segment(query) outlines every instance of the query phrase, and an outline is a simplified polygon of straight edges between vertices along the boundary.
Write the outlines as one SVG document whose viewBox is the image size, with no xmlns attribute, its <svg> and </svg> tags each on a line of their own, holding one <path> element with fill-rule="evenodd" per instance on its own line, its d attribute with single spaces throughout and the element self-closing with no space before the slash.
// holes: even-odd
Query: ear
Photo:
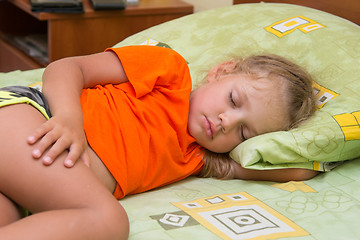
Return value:
<svg viewBox="0 0 360 240">
<path fill-rule="evenodd" d="M 210 82 L 218 79 L 224 73 L 231 71 L 236 67 L 236 62 L 234 61 L 227 61 L 217 65 L 211 69 L 207 75 L 206 80 L 207 78 L 207 82 Z"/>
</svg>

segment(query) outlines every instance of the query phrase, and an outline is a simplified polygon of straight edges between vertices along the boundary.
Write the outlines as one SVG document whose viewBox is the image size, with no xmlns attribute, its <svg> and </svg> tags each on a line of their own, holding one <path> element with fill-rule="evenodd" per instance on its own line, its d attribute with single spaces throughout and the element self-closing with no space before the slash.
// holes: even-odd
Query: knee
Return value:
<svg viewBox="0 0 360 240">
<path fill-rule="evenodd" d="M 117 239 L 128 239 L 129 231 L 129 222 L 127 214 L 125 210 L 121 205 L 122 204 L 118 203 L 114 210 L 112 214 L 114 214 L 114 219 L 115 223 L 113 226 L 117 236 L 121 236 Z"/>
<path fill-rule="evenodd" d="M 126 212 L 119 202 L 118 204 L 118 202 L 110 206 L 106 206 L 104 207 L 106 208 L 101 210 L 101 215 L 96 221 L 102 225 L 102 228 L 104 232 L 104 234 L 109 236 L 108 239 L 124 240 L 128 239 L 129 231 L 129 221 Z M 106 238 L 101 238 L 104 239 Z"/>
</svg>

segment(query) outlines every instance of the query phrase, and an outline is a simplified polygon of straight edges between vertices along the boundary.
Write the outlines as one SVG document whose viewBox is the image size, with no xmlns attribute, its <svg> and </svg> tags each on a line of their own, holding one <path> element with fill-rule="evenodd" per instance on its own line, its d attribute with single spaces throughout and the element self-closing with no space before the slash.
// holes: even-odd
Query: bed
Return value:
<svg viewBox="0 0 360 240">
<path fill-rule="evenodd" d="M 255 4 L 243 4 L 197 13 L 156 26 L 136 34 L 120 42 L 116 46 L 143 44 L 169 47 L 179 52 L 187 61 L 195 83 L 203 79 L 209 67 L 233 55 L 248 55 L 266 52 L 278 54 L 289 58 L 308 69 L 315 79 L 314 90 L 318 98 L 318 109 L 314 117 L 300 128 L 287 132 L 272 133 L 250 139 L 236 147 L 231 153 L 232 157 L 246 167 L 254 169 L 267 169 L 293 167 L 307 168 L 328 171 L 308 181 L 282 183 L 235 180 L 224 180 L 190 177 L 180 182 L 141 194 L 129 196 L 119 201 L 127 211 L 130 222 L 130 240 L 237 239 L 297 239 L 301 240 L 328 239 L 360 239 L 360 231 L 358 220 L 360 213 L 360 71 L 360 26 L 331 14 L 305 7 L 287 4 L 265 3 Z M 43 69 L 0 73 L 0 87 L 8 85 L 30 85 L 37 88 L 41 88 L 40 80 Z"/>
</svg>

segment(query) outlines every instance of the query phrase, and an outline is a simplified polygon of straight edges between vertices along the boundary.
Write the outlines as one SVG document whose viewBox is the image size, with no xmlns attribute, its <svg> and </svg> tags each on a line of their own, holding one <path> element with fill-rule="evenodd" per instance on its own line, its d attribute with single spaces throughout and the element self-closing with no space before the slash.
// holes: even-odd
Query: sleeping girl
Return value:
<svg viewBox="0 0 360 240">
<path fill-rule="evenodd" d="M 314 111 L 314 102 L 311 77 L 298 66 L 281 57 L 273 55 L 255 56 L 243 59 L 234 59 L 221 63 L 210 70 L 203 84 L 191 92 L 192 82 L 186 61 L 176 52 L 167 48 L 144 46 L 131 46 L 109 49 L 102 53 L 85 56 L 66 58 L 50 64 L 43 73 L 43 93 L 24 87 L 8 87 L 0 90 L 0 133 L 2 137 L 0 141 L 0 239 L 128 239 L 129 223 L 125 210 L 117 200 L 129 195 L 143 192 L 181 180 L 191 175 L 228 179 L 232 178 L 277 181 L 303 180 L 313 178 L 318 172 L 305 169 L 266 170 L 262 171 L 246 169 L 231 159 L 228 154 L 234 147 L 250 138 L 273 131 L 287 130 L 296 127 L 311 116 Z M 28 210 L 33 214 L 22 219 L 18 205 Z"/>
</svg>

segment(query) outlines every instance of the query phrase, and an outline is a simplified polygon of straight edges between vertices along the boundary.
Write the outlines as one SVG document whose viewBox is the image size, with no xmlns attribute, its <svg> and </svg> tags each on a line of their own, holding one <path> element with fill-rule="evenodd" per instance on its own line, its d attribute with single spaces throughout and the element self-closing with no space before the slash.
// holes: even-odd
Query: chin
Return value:
<svg viewBox="0 0 360 240">
<path fill-rule="evenodd" d="M 228 153 L 234 148 L 227 149 L 229 148 L 220 148 L 217 146 L 215 147 L 209 146 L 207 149 L 210 151 L 221 154 Z"/>
</svg>

